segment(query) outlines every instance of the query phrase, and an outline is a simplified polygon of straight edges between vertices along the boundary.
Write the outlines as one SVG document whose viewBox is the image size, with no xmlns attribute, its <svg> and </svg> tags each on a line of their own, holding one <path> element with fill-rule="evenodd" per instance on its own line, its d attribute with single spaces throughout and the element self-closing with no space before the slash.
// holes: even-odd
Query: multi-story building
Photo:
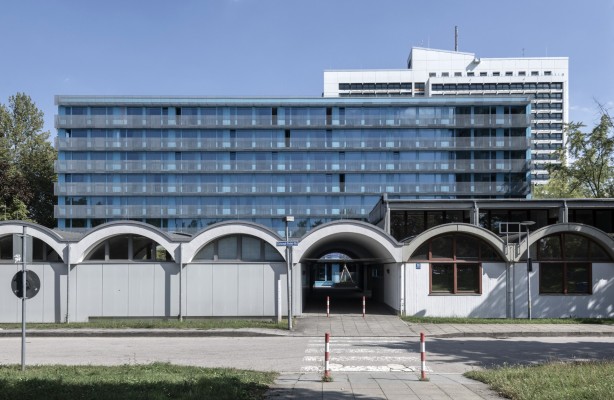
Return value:
<svg viewBox="0 0 614 400">
<path fill-rule="evenodd" d="M 530 99 L 526 96 L 473 97 L 315 98 L 276 99 L 101 96 L 57 96 L 58 159 L 56 192 L 58 203 L 55 212 L 59 228 L 65 230 L 84 230 L 115 220 L 138 220 L 169 231 L 196 232 L 213 223 L 228 220 L 247 220 L 270 227 L 281 234 L 284 230 L 283 216 L 294 215 L 297 227 L 291 235 L 298 237 L 313 227 L 337 219 L 367 220 L 368 214 L 384 192 L 391 198 L 415 199 L 504 198 L 527 198 L 530 188 Z"/>
<path fill-rule="evenodd" d="M 545 183 L 548 178 L 547 164 L 558 162 L 556 151 L 565 145 L 564 125 L 568 120 L 568 57 L 551 57 L 481 58 L 472 53 L 438 50 L 415 47 L 411 50 L 407 63 L 407 69 L 389 70 L 337 70 L 324 72 L 324 97 L 370 96 L 381 97 L 396 96 L 426 98 L 442 96 L 532 96 L 532 182 L 536 184 Z"/>
</svg>

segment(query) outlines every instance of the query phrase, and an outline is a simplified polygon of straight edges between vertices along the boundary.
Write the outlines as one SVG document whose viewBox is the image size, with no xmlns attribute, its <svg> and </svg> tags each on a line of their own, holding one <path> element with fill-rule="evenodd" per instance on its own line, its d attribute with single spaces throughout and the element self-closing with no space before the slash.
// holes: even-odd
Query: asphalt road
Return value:
<svg viewBox="0 0 614 400">
<path fill-rule="evenodd" d="M 324 344 L 318 339 L 303 337 L 210 337 L 188 338 L 132 337 L 125 338 L 99 337 L 55 338 L 33 337 L 27 339 L 27 364 L 113 365 L 120 364 L 148 363 L 158 361 L 189 365 L 278 371 L 284 373 L 312 371 L 322 364 Z M 563 337 L 559 338 L 525 338 L 491 339 L 482 338 L 432 339 L 427 342 L 427 367 L 435 373 L 461 373 L 471 369 L 507 363 L 529 363 L 559 360 L 614 359 L 614 338 Z M 407 338 L 340 338 L 331 342 L 331 361 L 338 371 L 408 371 L 419 366 L 419 347 L 417 342 L 409 342 Z M 21 338 L 0 338 L 0 364 L 20 364 Z"/>
</svg>

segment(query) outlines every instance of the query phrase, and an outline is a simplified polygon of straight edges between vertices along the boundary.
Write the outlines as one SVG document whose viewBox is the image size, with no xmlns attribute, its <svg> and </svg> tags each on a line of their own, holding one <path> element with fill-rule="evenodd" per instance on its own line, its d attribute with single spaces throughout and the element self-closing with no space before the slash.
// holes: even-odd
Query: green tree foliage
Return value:
<svg viewBox="0 0 614 400">
<path fill-rule="evenodd" d="M 29 96 L 23 93 L 18 93 L 9 98 L 8 105 L 0 104 L 0 208 L 0 219 L 17 219 L 33 221 L 49 227 L 54 227 L 53 208 L 54 204 L 53 185 L 56 179 L 56 175 L 54 171 L 54 162 L 56 158 L 56 151 L 48 140 L 50 133 L 43 130 L 43 112 L 39 110 Z"/>
<path fill-rule="evenodd" d="M 571 123 L 566 126 L 567 142 L 567 148 L 571 161 L 567 164 L 565 149 L 559 150 L 558 154 L 561 164 L 552 165 L 549 169 L 551 176 L 549 183 L 541 187 L 537 187 L 534 194 L 536 198 L 563 197 L 569 198 L 573 197 L 602 198 L 614 197 L 614 127 L 612 123 L 612 119 L 602 106 L 600 122 L 591 131 L 586 133 L 581 130 L 585 125 L 578 123 Z"/>
</svg>

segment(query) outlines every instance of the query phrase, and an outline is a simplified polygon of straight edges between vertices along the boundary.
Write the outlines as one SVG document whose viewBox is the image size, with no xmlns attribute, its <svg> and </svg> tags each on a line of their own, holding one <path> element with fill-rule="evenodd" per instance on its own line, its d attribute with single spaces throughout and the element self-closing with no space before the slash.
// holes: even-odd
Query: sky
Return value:
<svg viewBox="0 0 614 400">
<path fill-rule="evenodd" d="M 205 0 L 148 1 L 126 0 L 87 1 L 83 0 L 0 0 L 0 103 L 8 104 L 8 97 L 22 91 L 28 94 L 45 114 L 45 129 L 56 135 L 52 120 L 57 112 L 53 95 L 178 95 L 213 96 L 321 96 L 325 69 L 403 69 L 412 46 L 449 50 L 454 49 L 454 26 L 459 28 L 459 51 L 475 53 L 479 57 L 558 56 L 569 57 L 570 119 L 594 126 L 598 117 L 597 101 L 614 111 L 614 0 L 464 0 L 415 1 L 409 0 Z"/>
</svg>

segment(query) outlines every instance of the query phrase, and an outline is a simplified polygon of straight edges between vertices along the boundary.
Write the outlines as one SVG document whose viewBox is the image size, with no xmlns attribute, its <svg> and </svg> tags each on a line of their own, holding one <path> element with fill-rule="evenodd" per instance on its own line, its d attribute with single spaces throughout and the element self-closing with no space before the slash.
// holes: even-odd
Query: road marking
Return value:
<svg viewBox="0 0 614 400">
<path fill-rule="evenodd" d="M 331 338 L 331 356 L 330 371 L 337 372 L 414 372 L 419 371 L 420 359 L 416 349 L 411 351 L 412 344 L 406 341 L 375 338 L 371 339 L 367 338 Z M 308 342 L 303 359 L 301 371 L 306 372 L 323 372 L 324 364 L 324 344 L 322 340 L 313 338 Z"/>
</svg>

